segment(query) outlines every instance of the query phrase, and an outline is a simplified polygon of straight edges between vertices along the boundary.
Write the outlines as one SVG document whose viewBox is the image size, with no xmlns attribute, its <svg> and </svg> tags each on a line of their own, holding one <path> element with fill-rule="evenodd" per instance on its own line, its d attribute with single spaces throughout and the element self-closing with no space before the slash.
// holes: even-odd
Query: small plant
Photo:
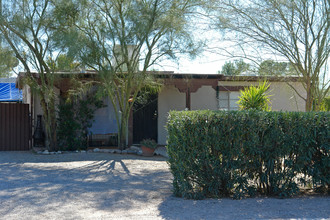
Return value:
<svg viewBox="0 0 330 220">
<path fill-rule="evenodd" d="M 146 148 L 156 149 L 157 147 L 157 142 L 156 144 L 155 140 L 151 139 L 145 139 L 143 140 L 139 143 L 143 146 L 148 147 Z"/>
<path fill-rule="evenodd" d="M 320 104 L 320 111 L 330 111 L 330 96 L 327 97 L 326 96 Z"/>
<path fill-rule="evenodd" d="M 239 101 L 236 103 L 238 103 L 241 110 L 253 110 L 270 111 L 271 109 L 268 104 L 271 103 L 270 100 L 270 95 L 267 94 L 269 93 L 266 93 L 269 88 L 270 84 L 265 81 L 263 84 L 259 84 L 256 88 L 256 86 L 251 86 L 247 88 L 244 89 L 239 97 Z"/>
</svg>

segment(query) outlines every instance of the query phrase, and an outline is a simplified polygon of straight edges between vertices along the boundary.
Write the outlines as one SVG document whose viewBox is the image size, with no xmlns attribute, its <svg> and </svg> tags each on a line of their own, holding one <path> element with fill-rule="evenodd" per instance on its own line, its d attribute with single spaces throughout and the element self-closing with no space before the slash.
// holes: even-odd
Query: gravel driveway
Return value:
<svg viewBox="0 0 330 220">
<path fill-rule="evenodd" d="M 174 197 L 171 192 L 171 183 L 172 177 L 165 159 L 161 157 L 145 158 L 140 156 L 97 153 L 70 153 L 59 155 L 37 155 L 30 152 L 0 152 L 0 219 L 121 219 L 255 219 L 330 219 L 330 197 L 305 197 L 290 199 L 258 198 L 237 201 L 229 199 L 210 199 L 198 201 L 188 200 Z"/>
</svg>

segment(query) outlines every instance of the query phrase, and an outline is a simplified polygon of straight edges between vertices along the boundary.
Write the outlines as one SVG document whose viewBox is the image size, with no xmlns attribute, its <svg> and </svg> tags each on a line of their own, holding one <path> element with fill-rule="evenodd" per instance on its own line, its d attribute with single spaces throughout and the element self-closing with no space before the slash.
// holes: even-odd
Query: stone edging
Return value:
<svg viewBox="0 0 330 220">
<path fill-rule="evenodd" d="M 77 151 L 79 150 L 73 151 L 62 151 L 50 152 L 47 150 L 41 150 L 35 151 L 37 154 L 42 155 L 55 155 L 67 153 L 102 153 L 121 154 L 127 154 L 142 155 L 142 152 L 140 148 L 138 147 L 133 146 L 126 150 L 112 149 L 104 149 L 94 148 L 93 150 L 89 150 L 85 151 L 86 150 Z M 156 153 L 155 151 L 154 155 L 157 156 L 162 156 L 166 157 L 167 156 L 160 153 Z"/>
</svg>

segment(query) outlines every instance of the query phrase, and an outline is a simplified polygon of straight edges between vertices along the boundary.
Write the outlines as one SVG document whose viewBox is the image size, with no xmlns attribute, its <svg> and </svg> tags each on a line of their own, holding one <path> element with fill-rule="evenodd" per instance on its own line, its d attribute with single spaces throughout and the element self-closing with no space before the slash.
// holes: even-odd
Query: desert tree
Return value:
<svg viewBox="0 0 330 220">
<path fill-rule="evenodd" d="M 43 111 L 43 116 L 46 133 L 46 145 L 49 150 L 57 150 L 56 135 L 56 99 L 57 95 L 55 89 L 56 74 L 47 61 L 48 59 L 56 60 L 57 55 L 61 54 L 61 50 L 55 48 L 52 40 L 54 37 L 54 21 L 53 12 L 55 7 L 52 1 L 48 0 L 10 0 L 2 2 L 2 13 L 0 17 L 0 34 L 4 44 L 9 46 L 19 61 L 22 70 L 24 70 L 23 75 L 23 80 L 40 99 L 40 103 Z"/>
<path fill-rule="evenodd" d="M 66 17 L 75 23 L 66 29 L 67 36 L 76 36 L 73 43 L 70 37 L 64 37 L 65 40 L 58 40 L 68 46 L 70 53 L 78 55 L 83 65 L 98 72 L 99 80 L 99 87 L 110 100 L 114 109 L 118 130 L 118 142 L 121 149 L 125 148 L 127 144 L 127 129 L 130 112 L 139 93 L 142 89 L 155 83 L 149 70 L 156 65 L 165 57 L 176 58 L 177 53 L 192 54 L 197 51 L 187 25 L 200 1 L 184 0 L 143 0 L 139 1 L 131 0 L 92 0 L 83 2 L 79 1 L 65 2 L 64 9 L 60 11 L 67 14 L 59 16 L 61 18 Z M 73 9 L 79 12 L 79 17 L 69 15 Z"/>
<path fill-rule="evenodd" d="M 252 57 L 263 56 L 278 57 L 291 64 L 296 74 L 301 77 L 301 82 L 307 94 L 301 94 L 297 91 L 298 96 L 305 100 L 305 111 L 317 110 L 318 106 L 315 102 L 321 102 L 329 90 L 329 71 L 328 67 L 330 47 L 329 42 L 329 33 L 330 21 L 329 14 L 330 0 L 303 0 L 299 1 L 285 0 L 254 0 L 240 1 L 222 0 L 220 1 L 212 1 L 211 9 L 213 10 L 211 16 L 215 22 L 215 27 L 235 42 L 237 47 L 242 53 L 237 56 Z"/>
</svg>

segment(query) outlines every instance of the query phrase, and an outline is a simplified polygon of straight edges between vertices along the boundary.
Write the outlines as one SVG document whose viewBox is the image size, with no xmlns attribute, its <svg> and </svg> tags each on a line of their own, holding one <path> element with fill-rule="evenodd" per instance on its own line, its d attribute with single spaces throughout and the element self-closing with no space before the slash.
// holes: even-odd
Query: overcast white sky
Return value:
<svg viewBox="0 0 330 220">
<path fill-rule="evenodd" d="M 200 54 L 196 58 L 192 60 L 186 57 L 181 57 L 177 63 L 169 61 L 161 62 L 162 67 L 156 67 L 157 69 L 165 71 L 173 71 L 176 73 L 189 73 L 212 74 L 216 74 L 220 69 L 221 71 L 222 66 L 225 62 L 231 60 L 227 57 L 221 56 L 221 55 L 209 52 L 205 50 L 205 51 Z M 193 25 L 194 30 L 192 32 L 196 41 L 203 41 L 206 45 L 206 47 L 210 47 L 211 44 L 213 48 L 214 47 L 222 47 L 228 45 L 220 40 L 220 34 L 219 32 L 208 29 L 208 23 L 203 24 L 198 21 Z"/>
<path fill-rule="evenodd" d="M 176 73 L 189 73 L 212 74 L 216 74 L 222 67 L 225 61 L 229 61 L 229 58 L 221 56 L 222 55 L 212 53 L 205 50 L 199 56 L 192 60 L 186 57 L 181 57 L 177 63 L 169 61 L 159 63 L 163 66 L 154 68 L 165 71 L 173 71 Z M 205 43 L 207 48 L 211 46 L 213 47 L 222 47 L 228 44 L 221 41 L 220 38 L 221 35 L 220 32 L 210 29 L 210 20 L 206 17 L 199 17 L 196 19 L 192 19 L 189 28 L 193 38 L 197 41 L 195 42 L 201 41 Z"/>
<path fill-rule="evenodd" d="M 162 67 L 159 67 L 159 70 L 168 71 L 173 71 L 176 73 L 191 73 L 210 74 L 214 74 L 221 70 L 222 66 L 225 62 L 225 58 L 224 58 L 219 55 L 212 54 L 208 52 L 203 52 L 200 56 L 195 58 L 194 60 L 190 60 L 189 58 L 181 58 L 178 63 L 167 61 L 168 62 L 163 62 L 161 63 Z"/>
</svg>

